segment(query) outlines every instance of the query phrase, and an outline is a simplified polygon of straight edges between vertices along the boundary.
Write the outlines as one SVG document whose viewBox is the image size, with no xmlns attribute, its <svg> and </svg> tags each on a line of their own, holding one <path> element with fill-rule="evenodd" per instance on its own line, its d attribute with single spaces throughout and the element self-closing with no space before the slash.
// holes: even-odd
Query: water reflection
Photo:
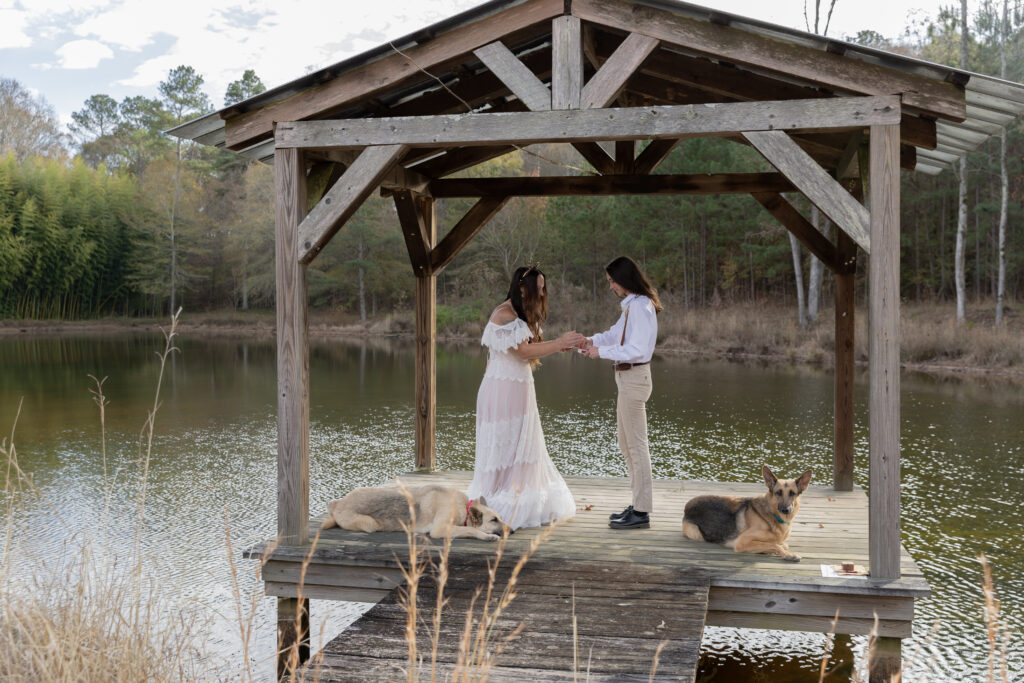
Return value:
<svg viewBox="0 0 1024 683">
<path fill-rule="evenodd" d="M 905 642 L 904 653 L 917 652 L 906 680 L 984 678 L 987 658 L 977 552 L 990 556 L 1006 623 L 1018 634 L 1024 624 L 1021 531 L 1024 501 L 1024 431 L 1020 419 L 1024 390 L 1020 384 L 907 374 L 903 379 L 903 541 L 932 582 L 933 596 L 918 603 L 916 639 Z M 153 560 L 181 595 L 214 606 L 223 617 L 212 630 L 211 644 L 237 666 L 239 654 L 224 541 L 224 518 L 229 517 L 236 548 L 265 536 L 275 527 L 276 443 L 275 353 L 272 343 L 251 339 L 185 339 L 165 381 L 150 471 L 146 541 Z M 21 459 L 45 497 L 67 512 L 56 525 L 47 504 L 29 502 L 19 523 L 33 534 L 41 552 L 58 552 L 68 536 L 104 529 L 113 545 L 130 543 L 130 529 L 104 525 L 104 481 L 97 410 L 89 393 L 89 374 L 106 378 L 109 477 L 113 510 L 131 512 L 136 488 L 130 473 L 139 454 L 138 431 L 153 400 L 160 336 L 142 335 L 0 339 L 0 433 L 8 433 L 20 400 L 24 399 L 16 435 Z M 831 471 L 832 379 L 828 369 L 658 357 L 654 367 L 654 394 L 648 406 L 655 477 L 758 481 L 762 462 L 789 474 L 811 467 L 823 477 Z M 378 338 L 311 342 L 311 509 L 316 510 L 354 486 L 379 483 L 411 467 L 413 447 L 413 346 L 406 340 Z M 566 475 L 625 475 L 615 438 L 614 381 L 606 367 L 571 354 L 546 360 L 535 377 L 549 451 Z M 775 680 L 816 681 L 825 636 L 709 628 L 705 637 L 703 675 L 731 681 L 762 676 Z M 475 397 L 486 359 L 477 345 L 465 344 L 438 348 L 438 462 L 443 468 L 470 468 L 473 462 Z M 856 481 L 864 486 L 867 476 L 866 377 L 857 376 Z M 837 680 L 848 680 L 855 661 L 863 661 L 864 638 L 839 639 L 833 653 Z M 329 609 L 328 636 L 360 613 L 352 604 L 314 603 L 314 623 Z M 273 601 L 259 603 L 257 652 L 273 651 Z M 1024 669 L 1024 645 L 1010 643 L 1010 670 Z M 243 571 L 247 589 L 256 589 L 255 578 Z M 927 637 L 933 622 L 939 623 L 937 635 Z"/>
</svg>

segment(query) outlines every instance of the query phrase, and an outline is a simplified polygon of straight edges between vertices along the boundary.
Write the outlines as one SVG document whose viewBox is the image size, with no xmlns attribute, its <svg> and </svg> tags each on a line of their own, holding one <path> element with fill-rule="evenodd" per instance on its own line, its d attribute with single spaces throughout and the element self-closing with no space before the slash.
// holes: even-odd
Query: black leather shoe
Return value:
<svg viewBox="0 0 1024 683">
<path fill-rule="evenodd" d="M 630 509 L 627 514 L 619 519 L 610 521 L 609 526 L 614 529 L 642 529 L 651 527 L 648 512 L 640 512 Z"/>
<path fill-rule="evenodd" d="M 623 510 L 623 511 L 609 515 L 609 520 L 618 520 L 622 518 L 628 514 L 633 511 L 633 507 L 634 506 L 630 505 Z"/>
</svg>

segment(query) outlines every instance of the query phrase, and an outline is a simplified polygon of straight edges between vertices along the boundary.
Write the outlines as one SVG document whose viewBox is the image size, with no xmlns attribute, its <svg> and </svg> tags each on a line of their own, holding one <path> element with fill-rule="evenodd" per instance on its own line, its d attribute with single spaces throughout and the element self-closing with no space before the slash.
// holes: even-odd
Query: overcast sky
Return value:
<svg viewBox="0 0 1024 683">
<path fill-rule="evenodd" d="M 0 0 L 0 76 L 14 78 L 31 90 L 46 97 L 64 122 L 92 94 L 105 93 L 118 100 L 131 95 L 157 96 L 157 85 L 174 66 L 193 65 L 206 79 L 206 90 L 215 106 L 222 106 L 226 85 L 252 67 L 269 88 L 387 42 L 459 12 L 483 4 L 482 0 L 324 0 L 284 2 L 277 0 L 177 0 L 169 3 L 152 0 Z M 936 15 L 941 0 L 837 0 L 829 35 L 843 37 L 868 28 L 895 39 L 912 20 Z M 804 30 L 804 0 L 709 0 L 705 4 L 730 12 Z"/>
</svg>

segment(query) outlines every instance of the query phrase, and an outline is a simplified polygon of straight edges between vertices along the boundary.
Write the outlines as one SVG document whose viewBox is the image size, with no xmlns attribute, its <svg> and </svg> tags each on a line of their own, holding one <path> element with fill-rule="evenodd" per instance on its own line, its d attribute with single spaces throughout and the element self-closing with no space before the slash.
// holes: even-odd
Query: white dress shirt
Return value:
<svg viewBox="0 0 1024 683">
<path fill-rule="evenodd" d="M 653 303 L 647 296 L 640 294 L 628 294 L 620 303 L 623 312 L 616 323 L 607 331 L 594 335 L 591 339 L 601 358 L 613 360 L 617 363 L 645 363 L 651 361 L 657 338 L 657 316 Z M 623 324 L 626 325 L 625 339 L 623 340 Z M 627 308 L 629 312 L 628 325 L 626 321 L 626 314 Z"/>
</svg>

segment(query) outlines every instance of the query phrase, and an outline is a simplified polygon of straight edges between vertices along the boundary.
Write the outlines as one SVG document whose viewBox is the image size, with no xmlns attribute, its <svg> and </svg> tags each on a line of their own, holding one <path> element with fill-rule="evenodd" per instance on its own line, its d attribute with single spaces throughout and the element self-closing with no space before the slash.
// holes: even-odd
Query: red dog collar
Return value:
<svg viewBox="0 0 1024 683">
<path fill-rule="evenodd" d="M 467 502 L 466 507 L 466 513 L 467 513 L 465 525 L 468 526 L 469 522 L 470 510 L 471 505 L 475 502 L 475 499 L 472 499 Z"/>
</svg>

